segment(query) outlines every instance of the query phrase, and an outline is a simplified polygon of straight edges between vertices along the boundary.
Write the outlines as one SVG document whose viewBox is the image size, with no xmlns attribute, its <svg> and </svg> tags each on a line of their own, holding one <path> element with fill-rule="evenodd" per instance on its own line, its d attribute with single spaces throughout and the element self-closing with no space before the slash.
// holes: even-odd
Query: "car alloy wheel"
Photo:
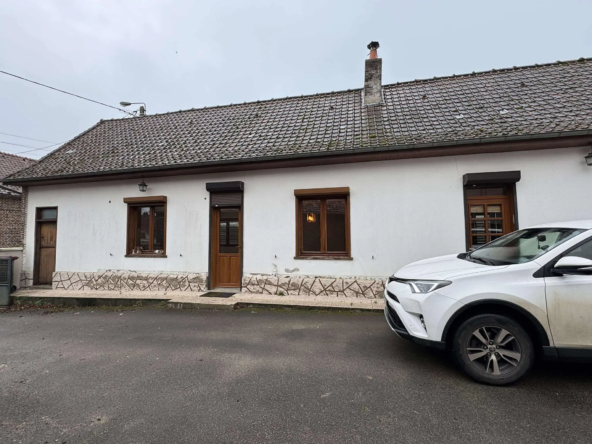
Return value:
<svg viewBox="0 0 592 444">
<path fill-rule="evenodd" d="M 516 337 L 504 328 L 497 326 L 485 326 L 474 330 L 467 343 L 467 355 L 471 362 L 480 370 L 487 374 L 498 375 L 503 375 L 509 373 L 515 369 L 520 362 L 522 355 L 520 345 Z"/>
<path fill-rule="evenodd" d="M 461 369 L 478 382 L 494 385 L 502 385 L 514 382 L 524 376 L 532 367 L 534 360 L 534 351 L 532 339 L 524 328 L 512 318 L 503 315 L 493 314 L 481 314 L 467 319 L 455 330 L 452 342 L 452 352 L 455 360 Z"/>
</svg>

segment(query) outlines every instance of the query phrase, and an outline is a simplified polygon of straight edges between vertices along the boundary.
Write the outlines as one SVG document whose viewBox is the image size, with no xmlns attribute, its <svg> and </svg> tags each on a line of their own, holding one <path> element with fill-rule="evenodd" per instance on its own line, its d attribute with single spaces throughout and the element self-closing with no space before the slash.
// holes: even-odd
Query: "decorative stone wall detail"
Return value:
<svg viewBox="0 0 592 444">
<path fill-rule="evenodd" d="M 258 275 L 253 274 L 242 277 L 242 293 L 253 293 L 279 295 L 325 296 L 376 299 L 382 298 L 386 279 L 362 277 L 332 277 L 312 276 Z"/>
<path fill-rule="evenodd" d="M 124 292 L 129 291 L 153 291 L 160 292 L 173 291 L 202 292 L 207 290 L 207 274 L 197 273 L 150 273 L 116 270 L 109 270 L 100 272 L 54 272 L 52 289 L 73 290 L 95 290 Z"/>
<path fill-rule="evenodd" d="M 25 271 L 21 271 L 19 283 L 19 288 L 22 289 L 28 288 L 32 286 L 33 284 L 33 273 L 31 272 Z"/>
</svg>

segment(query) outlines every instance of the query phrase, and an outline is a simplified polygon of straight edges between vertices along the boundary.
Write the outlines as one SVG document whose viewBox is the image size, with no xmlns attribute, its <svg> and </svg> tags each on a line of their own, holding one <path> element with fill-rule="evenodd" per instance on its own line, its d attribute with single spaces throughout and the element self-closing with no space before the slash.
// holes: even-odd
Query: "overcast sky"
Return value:
<svg viewBox="0 0 592 444">
<path fill-rule="evenodd" d="M 380 42 L 379 56 L 383 58 L 383 84 L 400 81 L 592 56 L 592 0 L 515 0 L 509 1 L 445 0 L 334 1 L 314 0 L 266 1 L 132 0 L 3 0 L 0 9 L 0 69 L 42 83 L 115 106 L 121 101 L 146 101 L 148 113 L 153 113 L 362 87 L 367 45 L 372 39 Z M 67 141 L 102 119 L 121 118 L 123 113 L 0 74 L 0 134 L 0 141 L 27 146 L 0 144 L 0 151 L 21 153 L 50 144 L 4 135 L 11 134 L 55 143 Z M 50 149 L 23 153 L 36 159 L 48 153 Z"/>
</svg>

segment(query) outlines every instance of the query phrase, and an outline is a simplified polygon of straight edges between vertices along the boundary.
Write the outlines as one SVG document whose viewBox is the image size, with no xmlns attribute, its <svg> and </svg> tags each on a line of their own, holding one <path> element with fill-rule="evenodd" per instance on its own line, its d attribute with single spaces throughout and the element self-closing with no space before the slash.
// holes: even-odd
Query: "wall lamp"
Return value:
<svg viewBox="0 0 592 444">
<path fill-rule="evenodd" d="M 591 145 L 591 150 L 584 158 L 588 166 L 592 166 L 592 147 Z"/>
<path fill-rule="evenodd" d="M 148 185 L 144 182 L 143 178 L 142 180 L 138 185 L 140 192 L 146 192 L 148 187 Z"/>
</svg>

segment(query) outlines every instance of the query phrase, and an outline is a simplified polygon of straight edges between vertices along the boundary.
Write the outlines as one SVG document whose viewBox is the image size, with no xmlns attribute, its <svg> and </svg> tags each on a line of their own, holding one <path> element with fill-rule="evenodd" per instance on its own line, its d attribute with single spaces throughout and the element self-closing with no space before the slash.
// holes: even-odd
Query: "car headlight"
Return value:
<svg viewBox="0 0 592 444">
<path fill-rule="evenodd" d="M 449 285 L 453 282 L 447 281 L 421 280 L 408 280 L 407 282 L 411 289 L 413 293 L 417 293 L 426 294 Z"/>
</svg>

